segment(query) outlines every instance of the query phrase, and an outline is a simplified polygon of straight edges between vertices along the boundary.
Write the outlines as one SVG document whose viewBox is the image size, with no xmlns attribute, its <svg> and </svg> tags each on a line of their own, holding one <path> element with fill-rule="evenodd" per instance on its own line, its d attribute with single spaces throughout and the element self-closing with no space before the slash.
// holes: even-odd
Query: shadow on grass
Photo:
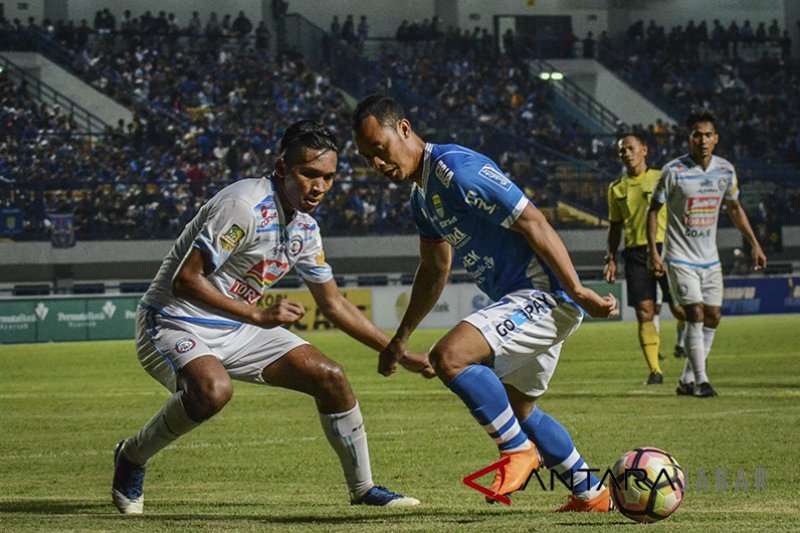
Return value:
<svg viewBox="0 0 800 533">
<path fill-rule="evenodd" d="M 468 515 L 461 511 L 449 511 L 438 508 L 423 508 L 399 510 L 323 505 L 317 513 L 302 512 L 302 507 L 294 507 L 298 512 L 294 514 L 290 508 L 281 513 L 269 514 L 274 508 L 261 513 L 248 512 L 248 508 L 266 509 L 264 504 L 244 503 L 225 503 L 218 506 L 231 512 L 215 513 L 200 509 L 195 513 L 158 512 L 157 508 L 197 507 L 197 502 L 162 502 L 152 506 L 150 511 L 138 516 L 125 516 L 118 514 L 110 502 L 61 501 L 36 499 L 0 502 L 0 513 L 23 515 L 68 515 L 106 521 L 132 520 L 147 522 L 163 521 L 233 522 L 256 522 L 264 524 L 323 525 L 351 524 L 356 525 L 383 524 L 394 521 L 422 520 L 428 522 L 432 519 L 439 524 L 467 525 L 493 521 L 501 516 L 507 518 L 509 514 L 516 514 L 520 517 L 530 515 L 530 511 L 506 509 L 499 513 L 496 509 L 471 510 Z M 338 516 L 330 516 L 334 512 L 342 514 Z"/>
<path fill-rule="evenodd" d="M 36 500 L 19 500 L 0 502 L 0 513 L 41 514 L 72 514 L 95 515 L 109 510 L 113 510 L 109 503 L 84 501 L 77 501 L 71 500 L 61 501 L 34 499 Z"/>
</svg>

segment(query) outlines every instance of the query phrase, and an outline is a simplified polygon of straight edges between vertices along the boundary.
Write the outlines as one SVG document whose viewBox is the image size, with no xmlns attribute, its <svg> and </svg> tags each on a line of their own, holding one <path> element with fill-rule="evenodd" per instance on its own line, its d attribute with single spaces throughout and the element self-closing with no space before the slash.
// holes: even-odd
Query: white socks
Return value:
<svg viewBox="0 0 800 533">
<path fill-rule="evenodd" d="M 704 351 L 704 355 L 707 360 L 709 354 L 715 337 L 716 329 L 714 328 L 710 328 L 703 326 Z"/>
<path fill-rule="evenodd" d="M 683 348 L 685 348 L 685 342 L 686 322 L 678 319 L 676 341 L 676 346 Z"/>
<path fill-rule="evenodd" d="M 680 379 L 681 383 L 688 384 L 694 382 L 694 371 L 690 359 L 687 354 L 687 356 L 685 359 L 682 374 Z"/>
<path fill-rule="evenodd" d="M 687 322 L 686 327 L 686 347 L 687 357 L 690 358 L 694 371 L 696 384 L 708 382 L 708 378 L 706 373 L 705 354 L 705 350 L 703 334 L 703 322 Z"/>
<path fill-rule="evenodd" d="M 182 435 L 187 433 L 200 425 L 187 415 L 181 400 L 183 393 L 179 391 L 166 401 L 162 407 L 150 421 L 133 437 L 126 440 L 123 450 L 128 460 L 137 465 L 144 465 L 149 459 Z"/>
<path fill-rule="evenodd" d="M 320 419 L 325 435 L 339 457 L 343 469 L 351 500 L 356 500 L 374 485 L 372 477 L 367 438 L 362 417 L 358 403 L 354 407 L 346 412 L 330 414 L 319 414 Z"/>
</svg>

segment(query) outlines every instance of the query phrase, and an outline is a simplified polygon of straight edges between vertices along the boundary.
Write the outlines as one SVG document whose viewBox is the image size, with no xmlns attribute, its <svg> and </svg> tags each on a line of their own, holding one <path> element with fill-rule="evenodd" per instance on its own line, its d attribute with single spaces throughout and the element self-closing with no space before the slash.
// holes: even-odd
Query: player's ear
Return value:
<svg viewBox="0 0 800 533">
<path fill-rule="evenodd" d="M 287 167 L 285 159 L 283 157 L 279 157 L 275 163 L 275 171 L 276 175 L 280 177 L 284 177 L 286 173 Z"/>
<path fill-rule="evenodd" d="M 407 119 L 403 118 L 398 123 L 398 129 L 403 139 L 409 139 L 412 130 L 410 123 Z"/>
</svg>

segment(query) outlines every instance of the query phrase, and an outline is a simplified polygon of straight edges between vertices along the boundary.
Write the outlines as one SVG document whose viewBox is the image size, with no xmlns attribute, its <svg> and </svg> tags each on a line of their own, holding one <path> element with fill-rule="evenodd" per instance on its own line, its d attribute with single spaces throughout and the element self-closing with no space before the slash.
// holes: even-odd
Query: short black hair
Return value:
<svg viewBox="0 0 800 533">
<path fill-rule="evenodd" d="M 352 115 L 351 127 L 353 131 L 357 131 L 363 122 L 370 116 L 374 116 L 383 127 L 394 127 L 404 116 L 404 112 L 401 106 L 392 98 L 383 94 L 371 94 L 360 101 L 357 106 Z"/>
<path fill-rule="evenodd" d="M 281 139 L 279 147 L 281 157 L 289 163 L 294 160 L 302 148 L 307 148 L 317 150 L 330 150 L 338 153 L 338 144 L 335 135 L 324 125 L 320 122 L 304 119 L 290 125 L 285 131 Z"/>
<path fill-rule="evenodd" d="M 628 137 L 632 137 L 636 139 L 640 144 L 646 147 L 649 146 L 647 142 L 640 134 L 633 132 L 627 132 L 619 136 L 618 141 L 619 142 Z"/>
<path fill-rule="evenodd" d="M 715 132 L 717 128 L 717 119 L 711 111 L 707 109 L 699 109 L 692 112 L 687 119 L 685 124 L 689 132 L 693 131 L 696 124 L 700 122 L 710 122 L 714 127 Z"/>
</svg>

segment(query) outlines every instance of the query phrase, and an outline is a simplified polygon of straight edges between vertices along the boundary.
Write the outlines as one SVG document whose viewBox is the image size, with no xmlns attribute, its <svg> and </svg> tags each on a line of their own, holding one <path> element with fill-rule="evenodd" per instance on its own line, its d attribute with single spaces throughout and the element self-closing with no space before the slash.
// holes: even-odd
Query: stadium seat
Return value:
<svg viewBox="0 0 800 533">
<path fill-rule="evenodd" d="M 13 296 L 36 296 L 49 295 L 51 292 L 51 288 L 49 284 L 31 284 L 29 285 L 15 285 L 12 292 Z"/>
<path fill-rule="evenodd" d="M 149 282 L 123 282 L 119 284 L 119 289 L 120 293 L 126 294 L 135 293 L 142 294 L 146 292 L 149 287 Z"/>
<path fill-rule="evenodd" d="M 415 274 L 413 273 L 403 273 L 401 276 L 400 280 L 402 285 L 412 285 L 415 278 Z"/>
<path fill-rule="evenodd" d="M 79 284 L 75 283 L 72 288 L 72 294 L 101 294 L 105 293 L 105 287 L 104 283 L 81 283 Z"/>
<path fill-rule="evenodd" d="M 388 276 L 384 275 L 360 275 L 357 279 L 358 286 L 384 286 L 388 285 Z"/>
</svg>

